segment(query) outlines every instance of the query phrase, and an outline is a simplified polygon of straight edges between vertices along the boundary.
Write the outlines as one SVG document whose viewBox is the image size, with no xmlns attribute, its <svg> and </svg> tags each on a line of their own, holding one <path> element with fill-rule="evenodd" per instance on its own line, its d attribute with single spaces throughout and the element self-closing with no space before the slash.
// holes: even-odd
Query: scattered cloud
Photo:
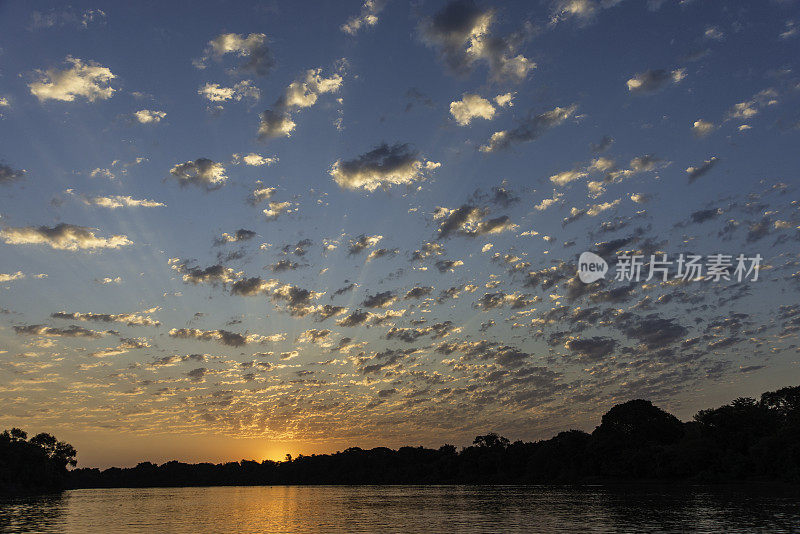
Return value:
<svg viewBox="0 0 800 534">
<path fill-rule="evenodd" d="M 175 165 L 170 171 L 170 174 L 177 179 L 182 186 L 192 184 L 203 188 L 207 191 L 212 191 L 221 188 L 228 178 L 225 173 L 226 171 L 223 165 L 206 158 L 199 158 L 199 159 Z"/>
<path fill-rule="evenodd" d="M 110 85 L 115 76 L 110 69 L 90 60 L 85 61 L 68 55 L 65 61 L 72 66 L 61 70 L 54 68 L 36 71 L 37 81 L 28 84 L 31 94 L 37 97 L 40 102 L 51 100 L 67 102 L 73 102 L 79 96 L 90 102 L 109 99 L 115 94 L 115 89 Z"/>
<path fill-rule="evenodd" d="M 0 237 L 6 244 L 15 245 L 44 244 L 54 249 L 75 251 L 80 250 L 93 250 L 109 248 L 114 249 L 134 244 L 124 235 L 113 235 L 107 238 L 97 236 L 94 229 L 65 223 L 61 223 L 53 227 L 42 226 L 36 227 L 6 227 L 0 230 Z"/>
<path fill-rule="evenodd" d="M 574 104 L 566 108 L 557 107 L 552 110 L 536 115 L 530 116 L 522 121 L 516 128 L 509 130 L 503 130 L 494 132 L 487 143 L 479 148 L 482 152 L 493 152 L 507 148 L 514 144 L 532 141 L 536 139 L 549 129 L 559 125 L 572 116 L 573 116 L 578 106 Z"/>
<path fill-rule="evenodd" d="M 329 173 L 340 187 L 353 190 L 362 189 L 369 191 L 373 191 L 379 188 L 387 189 L 395 185 L 408 185 L 425 179 L 431 171 L 440 167 L 440 163 L 431 161 L 420 156 L 418 152 L 413 150 L 406 144 L 396 144 L 391 146 L 383 143 L 374 149 L 351 160 L 337 160 L 331 167 Z"/>
</svg>

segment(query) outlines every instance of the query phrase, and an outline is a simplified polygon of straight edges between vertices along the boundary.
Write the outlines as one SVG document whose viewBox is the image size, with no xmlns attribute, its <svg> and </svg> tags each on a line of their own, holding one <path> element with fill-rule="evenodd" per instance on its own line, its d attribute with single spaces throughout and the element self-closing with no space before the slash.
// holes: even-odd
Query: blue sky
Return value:
<svg viewBox="0 0 800 534">
<path fill-rule="evenodd" d="M 140 460 L 262 458 L 364 445 L 468 443 L 477 432 L 499 431 L 514 439 L 538 439 L 568 428 L 591 429 L 607 407 L 630 398 L 645 397 L 682 417 L 735 397 L 797 382 L 799 219 L 797 193 L 800 11 L 795 0 L 753 2 L 572 0 L 549 2 L 340 2 L 0 3 L 0 395 L 3 425 L 53 432 L 77 445 L 82 465 L 130 464 Z M 623 254 L 760 254 L 764 259 L 758 281 L 623 283 L 613 280 L 614 257 Z M 584 251 L 601 252 L 613 269 L 606 279 L 584 286 L 577 278 L 577 256 Z"/>
</svg>

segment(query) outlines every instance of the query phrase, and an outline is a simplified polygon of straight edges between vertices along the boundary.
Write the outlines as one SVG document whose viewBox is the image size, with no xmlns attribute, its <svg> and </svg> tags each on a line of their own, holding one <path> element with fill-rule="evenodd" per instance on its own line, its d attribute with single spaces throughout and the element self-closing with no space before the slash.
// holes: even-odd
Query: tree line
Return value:
<svg viewBox="0 0 800 534">
<path fill-rule="evenodd" d="M 725 406 L 699 411 L 690 422 L 683 422 L 646 400 L 633 400 L 611 407 L 591 434 L 576 430 L 562 432 L 550 439 L 532 442 L 514 441 L 494 433 L 477 436 L 471 446 L 460 448 L 445 443 L 439 449 L 407 446 L 398 449 L 353 447 L 331 454 L 302 455 L 279 462 L 269 460 L 189 464 L 173 460 L 159 465 L 145 461 L 132 468 L 81 468 L 68 471 L 66 466 L 75 466 L 75 449 L 44 433 L 28 440 L 18 428 L 0 434 L 0 485 L 5 488 L 23 485 L 45 489 L 55 488 L 307 484 L 503 484 L 596 483 L 618 481 L 685 481 L 709 483 L 761 480 L 800 483 L 800 385 L 765 393 L 759 398 L 738 398 Z"/>
</svg>

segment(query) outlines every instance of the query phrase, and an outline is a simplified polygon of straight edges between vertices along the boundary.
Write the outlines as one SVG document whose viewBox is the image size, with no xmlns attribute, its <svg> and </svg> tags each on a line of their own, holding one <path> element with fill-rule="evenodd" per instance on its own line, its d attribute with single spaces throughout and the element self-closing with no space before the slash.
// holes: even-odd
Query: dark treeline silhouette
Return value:
<svg viewBox="0 0 800 534">
<path fill-rule="evenodd" d="M 38 434 L 29 439 L 26 432 L 18 428 L 3 431 L 0 435 L 0 494 L 36 493 L 58 491 L 64 488 L 68 474 L 67 466 L 76 466 L 76 451 L 70 444 L 58 441 L 53 435 L 45 433 Z"/>
<path fill-rule="evenodd" d="M 563 432 L 548 440 L 533 442 L 511 441 L 494 433 L 476 437 L 473 445 L 458 451 L 454 445 L 444 445 L 437 449 L 418 447 L 402 447 L 396 450 L 380 447 L 367 450 L 356 447 L 332 454 L 290 457 L 285 462 L 253 461 L 190 464 L 174 461 L 158 465 L 146 461 L 133 468 L 77 469 L 70 472 L 71 487 L 110 487 L 305 484 L 436 484 L 469 483 L 495 484 L 604 482 L 617 481 L 657 481 L 728 482 L 746 480 L 800 482 L 800 385 L 762 394 L 761 399 L 739 398 L 728 405 L 699 412 L 691 422 L 684 423 L 646 400 L 634 400 L 615 406 L 604 415 L 600 424 L 591 434 L 575 430 Z"/>
</svg>

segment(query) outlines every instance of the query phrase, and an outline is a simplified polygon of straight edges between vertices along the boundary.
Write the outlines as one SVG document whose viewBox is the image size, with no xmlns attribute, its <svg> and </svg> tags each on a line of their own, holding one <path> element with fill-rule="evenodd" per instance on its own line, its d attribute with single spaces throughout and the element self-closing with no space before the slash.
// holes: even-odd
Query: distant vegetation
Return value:
<svg viewBox="0 0 800 534">
<path fill-rule="evenodd" d="M 76 451 L 71 445 L 57 440 L 54 436 L 44 433 L 38 434 L 29 439 L 26 432 L 16 427 L 0 433 L 0 494 L 33 493 L 58 491 L 64 488 L 68 474 L 67 466 L 76 466 Z"/>
<path fill-rule="evenodd" d="M 612 407 L 591 434 L 575 430 L 565 431 L 550 439 L 536 442 L 512 441 L 493 433 L 476 437 L 472 446 L 459 449 L 449 444 L 439 448 L 405 447 L 395 450 L 383 447 L 366 450 L 356 447 L 332 454 L 290 457 L 284 462 L 264 461 L 189 464 L 173 461 L 158 465 L 146 461 L 133 468 L 75 469 L 68 473 L 68 487 L 113 487 L 300 484 L 481 484 L 568 483 L 626 481 L 671 481 L 722 482 L 762 480 L 800 483 L 800 385 L 762 394 L 761 399 L 739 398 L 725 406 L 698 412 L 693 421 L 684 423 L 646 400 L 634 400 Z M 67 465 L 74 465 L 75 450 L 43 433 L 26 442 L 24 433 L 16 429 L 0 436 L 0 479 L 5 487 L 14 487 L 14 482 L 52 487 L 54 483 L 38 484 L 37 480 L 62 482 Z"/>
</svg>

